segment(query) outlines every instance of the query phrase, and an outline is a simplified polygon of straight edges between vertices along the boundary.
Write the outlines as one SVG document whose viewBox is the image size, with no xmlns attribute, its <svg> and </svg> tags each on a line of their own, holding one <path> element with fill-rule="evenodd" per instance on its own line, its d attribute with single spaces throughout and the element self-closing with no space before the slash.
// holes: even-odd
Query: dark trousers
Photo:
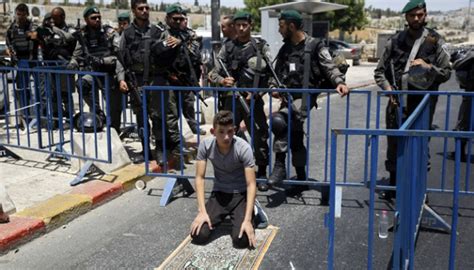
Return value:
<svg viewBox="0 0 474 270">
<path fill-rule="evenodd" d="M 298 167 L 302 167 L 306 166 L 306 154 L 307 150 L 304 144 L 304 121 L 301 116 L 297 111 L 292 110 L 291 121 L 292 122 L 288 125 L 290 120 L 288 116 L 289 109 L 285 107 L 276 112 L 281 115 L 286 121 L 287 125 L 290 126 L 290 131 L 291 141 L 288 137 L 288 133 L 287 129 L 275 135 L 273 149 L 275 153 L 282 153 L 286 155 L 288 151 L 288 146 L 290 147 L 292 155 L 292 162 L 293 166 Z"/>
<path fill-rule="evenodd" d="M 253 126 L 254 130 L 254 136 L 253 138 L 256 163 L 257 166 L 264 166 L 268 165 L 269 155 L 269 147 L 267 142 L 269 137 L 268 130 L 268 125 L 266 121 L 266 117 L 264 111 L 264 101 L 260 98 L 256 98 L 254 104 L 254 109 L 253 113 L 255 126 Z M 246 125 L 249 132 L 250 133 L 252 126 L 250 117 L 246 113 L 243 107 L 237 98 L 238 93 L 236 93 L 235 102 L 235 110 L 233 111 L 234 117 L 234 123 L 238 128 L 242 120 L 244 121 Z M 227 110 L 232 111 L 233 107 L 233 96 L 231 95 L 221 97 L 221 106 L 220 110 Z"/>
<path fill-rule="evenodd" d="M 413 112 L 424 97 L 423 95 L 409 95 L 407 99 L 407 103 L 402 114 L 402 121 L 400 122 L 396 120 L 398 112 L 390 103 L 390 101 L 387 105 L 386 114 L 386 125 L 387 129 L 398 129 L 403 123 Z M 397 157 L 398 148 L 397 145 L 397 137 L 387 136 L 387 158 L 385 162 L 385 166 L 387 171 L 391 173 L 390 181 L 390 185 L 395 186 L 396 184 Z M 432 96 L 430 99 L 429 110 L 430 108 L 429 126 L 431 130 L 431 128 L 437 102 L 437 97 Z"/>
<path fill-rule="evenodd" d="M 217 191 L 213 191 L 209 199 L 206 204 L 206 209 L 213 227 L 219 226 L 226 217 L 229 216 L 232 223 L 232 230 L 231 234 L 233 245 L 237 248 L 247 248 L 249 245 L 249 241 L 248 236 L 244 233 L 242 237 L 238 238 L 240 231 L 240 229 L 245 217 L 246 205 L 247 201 L 246 196 L 247 196 L 246 192 L 238 193 L 228 193 Z M 201 228 L 199 234 L 195 235 L 191 235 L 194 244 L 206 244 L 209 240 L 212 232 L 206 222 Z M 254 215 L 252 213 L 252 224 L 255 229 L 254 218 L 253 220 Z"/>
<path fill-rule="evenodd" d="M 189 125 L 189 126 L 193 133 L 197 133 L 197 129 L 198 123 L 196 119 L 196 114 L 194 106 L 195 102 L 195 96 L 193 92 L 191 91 L 174 91 L 174 94 L 176 98 L 176 103 L 178 104 L 177 109 L 178 107 L 178 114 L 181 110 L 181 112 L 183 116 L 186 120 Z M 181 102 L 181 107 L 179 106 L 179 102 Z"/>
<path fill-rule="evenodd" d="M 103 108 L 101 108 L 99 94 L 98 90 L 100 89 L 105 90 L 105 81 L 103 77 L 99 78 L 95 78 L 90 75 L 86 75 L 76 81 L 76 85 L 78 89 L 80 95 L 91 110 L 93 112 L 104 119 L 105 119 L 105 113 Z M 111 121 L 111 127 L 115 129 L 119 135 L 120 133 L 121 120 L 122 106 L 122 96 L 123 94 L 119 91 L 116 79 L 114 78 L 113 74 L 109 74 L 109 103 L 110 107 L 109 109 Z M 103 99 L 106 99 L 105 95 Z"/>
</svg>

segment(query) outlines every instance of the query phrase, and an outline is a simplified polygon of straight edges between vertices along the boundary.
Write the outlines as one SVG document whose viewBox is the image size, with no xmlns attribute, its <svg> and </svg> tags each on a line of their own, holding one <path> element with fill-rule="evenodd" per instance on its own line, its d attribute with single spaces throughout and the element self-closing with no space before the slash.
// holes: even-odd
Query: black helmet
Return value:
<svg viewBox="0 0 474 270">
<path fill-rule="evenodd" d="M 453 64 L 452 66 L 455 71 L 456 79 L 462 88 L 473 88 L 472 82 L 472 76 L 474 72 L 474 54 L 473 50 L 460 49 L 451 54 L 451 61 Z"/>
<path fill-rule="evenodd" d="M 431 72 L 430 68 L 427 68 L 420 65 L 410 66 L 408 73 L 408 83 L 412 86 L 416 87 L 418 89 L 425 90 L 429 88 L 434 82 L 435 78 L 434 74 Z"/>
<path fill-rule="evenodd" d="M 81 113 L 77 113 L 74 117 L 74 126 L 75 128 L 78 132 L 82 132 L 84 130 L 85 133 L 89 133 L 98 132 L 102 131 L 104 127 L 104 120 L 98 115 L 91 112 L 82 112 L 82 115 Z M 94 129 L 94 120 L 95 122 L 95 128 L 97 129 Z"/>
</svg>

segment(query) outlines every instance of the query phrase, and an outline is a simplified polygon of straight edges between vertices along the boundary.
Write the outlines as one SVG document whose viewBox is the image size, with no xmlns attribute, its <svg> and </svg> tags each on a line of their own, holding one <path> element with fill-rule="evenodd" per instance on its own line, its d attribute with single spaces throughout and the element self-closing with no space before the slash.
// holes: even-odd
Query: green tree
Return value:
<svg viewBox="0 0 474 270">
<path fill-rule="evenodd" d="M 364 0 L 331 0 L 327 2 L 329 2 L 346 5 L 349 7 L 345 9 L 327 12 L 323 14 L 314 17 L 318 20 L 328 20 L 330 23 L 330 29 L 333 30 L 338 29 L 340 34 L 339 39 L 344 40 L 344 36 L 345 32 L 351 33 L 356 30 L 362 29 L 368 22 L 365 12 L 364 8 L 365 2 Z"/>
<path fill-rule="evenodd" d="M 261 18 L 259 8 L 271 5 L 288 2 L 287 1 L 281 0 L 244 0 L 244 3 L 246 6 L 245 10 L 250 12 L 252 14 L 254 21 L 254 26 L 253 30 L 257 32 L 261 31 L 260 30 L 261 25 Z"/>
</svg>

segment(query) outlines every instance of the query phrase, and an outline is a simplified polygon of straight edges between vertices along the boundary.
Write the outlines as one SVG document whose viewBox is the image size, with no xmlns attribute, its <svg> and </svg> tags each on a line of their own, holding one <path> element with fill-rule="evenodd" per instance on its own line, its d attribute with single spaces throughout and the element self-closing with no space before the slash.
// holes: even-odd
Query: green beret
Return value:
<svg viewBox="0 0 474 270">
<path fill-rule="evenodd" d="M 120 13 L 117 18 L 118 18 L 118 21 L 130 21 L 130 16 L 129 12 L 122 12 L 124 13 Z"/>
<path fill-rule="evenodd" d="M 173 5 L 169 5 L 166 9 L 166 14 L 168 15 L 174 13 L 182 14 L 186 14 L 186 11 L 178 4 L 171 4 Z"/>
<path fill-rule="evenodd" d="M 47 12 L 44 16 L 43 20 L 48 20 L 52 18 L 52 16 L 51 12 Z"/>
<path fill-rule="evenodd" d="M 89 15 L 96 13 L 100 14 L 100 13 L 99 9 L 95 6 L 90 6 L 85 9 L 83 13 L 83 17 L 85 18 L 89 17 Z"/>
<path fill-rule="evenodd" d="M 406 13 L 416 8 L 425 8 L 426 6 L 426 4 L 424 0 L 410 0 L 405 6 L 402 11 L 402 13 Z"/>
<path fill-rule="evenodd" d="M 250 13 L 246 11 L 237 11 L 233 17 L 233 20 L 234 22 L 238 20 L 246 20 L 250 22 L 252 21 L 252 17 Z"/>
<path fill-rule="evenodd" d="M 279 17 L 280 20 L 290 20 L 300 22 L 302 22 L 303 18 L 301 14 L 298 11 L 294 10 L 285 10 L 283 11 L 282 11 Z"/>
</svg>

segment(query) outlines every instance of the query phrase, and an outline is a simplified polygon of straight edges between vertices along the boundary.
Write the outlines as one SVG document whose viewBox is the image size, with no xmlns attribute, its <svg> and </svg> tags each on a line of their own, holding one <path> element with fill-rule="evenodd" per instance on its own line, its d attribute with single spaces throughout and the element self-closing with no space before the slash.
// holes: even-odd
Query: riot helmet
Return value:
<svg viewBox="0 0 474 270">
<path fill-rule="evenodd" d="M 474 53 L 472 50 L 460 49 L 451 54 L 451 61 L 453 64 L 452 66 L 455 71 L 456 79 L 460 85 L 460 87 L 465 89 L 468 88 L 472 88 L 473 86 L 472 80 L 472 76 L 474 72 Z"/>
<path fill-rule="evenodd" d="M 104 127 L 104 120 L 98 115 L 91 112 L 83 112 L 81 113 L 77 113 L 74 117 L 74 126 L 77 131 L 80 132 L 84 131 L 85 133 L 89 133 L 98 132 L 102 131 Z M 95 130 L 94 127 L 94 123 L 95 125 Z"/>
<path fill-rule="evenodd" d="M 417 88 L 418 89 L 422 90 L 426 90 L 434 83 L 435 77 L 430 68 L 423 67 L 422 65 L 416 65 L 410 67 L 408 73 L 408 84 Z"/>
</svg>

